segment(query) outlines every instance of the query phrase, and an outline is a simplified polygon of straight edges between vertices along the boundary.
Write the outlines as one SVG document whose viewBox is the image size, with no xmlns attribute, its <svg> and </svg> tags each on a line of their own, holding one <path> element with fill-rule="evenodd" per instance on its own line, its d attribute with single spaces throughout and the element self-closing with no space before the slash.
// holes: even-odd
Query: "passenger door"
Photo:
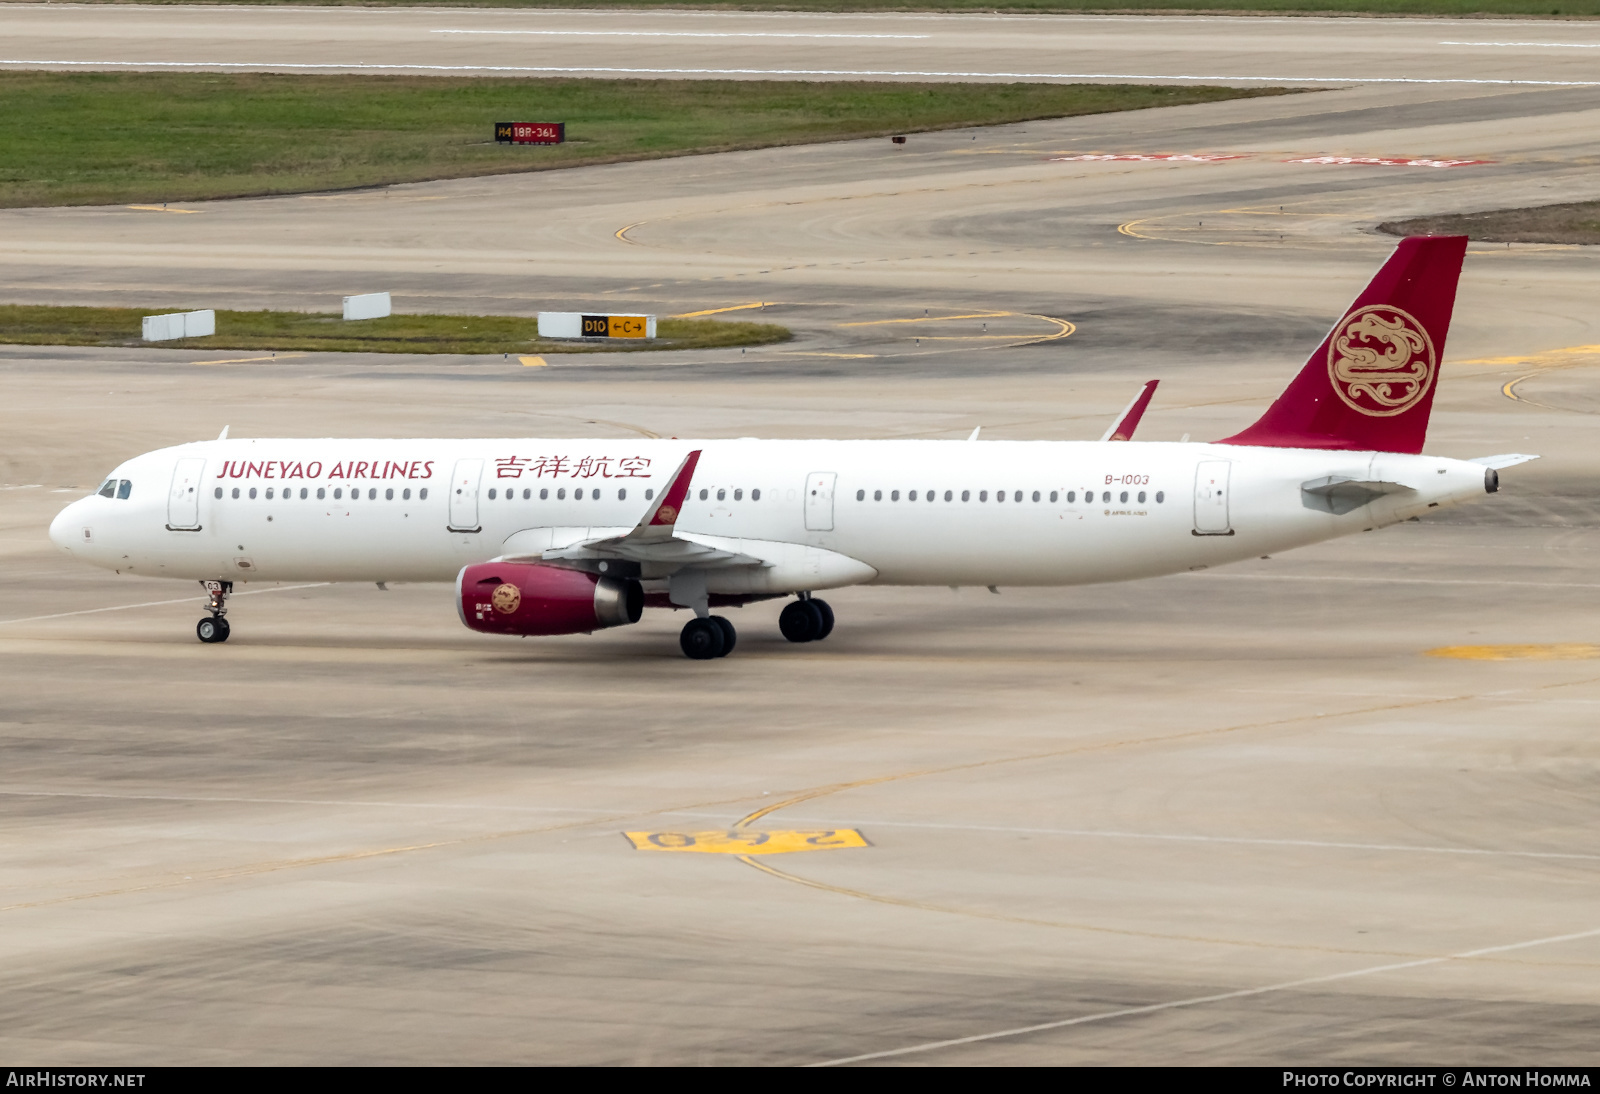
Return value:
<svg viewBox="0 0 1600 1094">
<path fill-rule="evenodd" d="M 167 530 L 199 530 L 199 493 L 205 462 L 204 458 L 185 458 L 177 461 L 171 482 L 168 501 Z"/>
<path fill-rule="evenodd" d="M 478 499 L 479 485 L 484 462 L 482 459 L 461 459 L 456 461 L 451 480 L 449 506 L 449 530 L 461 532 L 481 532 L 478 516 Z"/>
<path fill-rule="evenodd" d="M 1229 487 L 1231 460 L 1206 460 L 1197 465 L 1194 496 L 1194 535 L 1232 535 L 1229 511 Z"/>
<path fill-rule="evenodd" d="M 837 473 L 814 472 L 808 475 L 806 482 L 805 505 L 805 528 L 811 531 L 832 531 L 834 526 L 833 497 Z"/>
</svg>

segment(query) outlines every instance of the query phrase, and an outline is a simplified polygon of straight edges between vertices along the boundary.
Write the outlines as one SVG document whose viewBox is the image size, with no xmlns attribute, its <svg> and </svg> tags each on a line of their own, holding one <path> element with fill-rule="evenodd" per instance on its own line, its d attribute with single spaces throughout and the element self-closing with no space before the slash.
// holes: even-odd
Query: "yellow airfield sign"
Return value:
<svg viewBox="0 0 1600 1094">
<path fill-rule="evenodd" d="M 660 832 L 625 832 L 625 836 L 636 850 L 757 855 L 865 847 L 871 846 L 857 829 L 834 829 L 830 830 Z"/>
</svg>

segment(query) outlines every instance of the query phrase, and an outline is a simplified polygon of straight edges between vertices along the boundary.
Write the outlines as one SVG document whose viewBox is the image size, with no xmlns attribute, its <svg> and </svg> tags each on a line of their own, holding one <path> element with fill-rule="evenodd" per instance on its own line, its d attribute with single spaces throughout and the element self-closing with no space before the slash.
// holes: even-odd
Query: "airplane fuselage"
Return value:
<svg viewBox="0 0 1600 1094">
<path fill-rule="evenodd" d="M 116 468 L 110 493 L 72 503 L 52 524 L 51 538 L 84 562 L 126 573 L 204 580 L 445 582 L 467 565 L 497 557 L 558 557 L 566 547 L 632 528 L 688 452 L 703 452 L 676 524 L 680 539 L 762 559 L 764 565 L 712 567 L 706 574 L 713 594 L 773 594 L 865 583 L 901 585 L 1068 585 L 1125 580 L 1213 566 L 1382 526 L 1484 493 L 1484 467 L 1475 463 L 1429 456 L 1186 443 L 824 440 L 349 440 L 231 439 L 182 445 L 141 455 Z M 1393 483 L 1394 491 L 1340 507 L 1305 489 L 1328 479 Z M 648 583 L 671 572 L 647 563 L 639 576 Z"/>
</svg>

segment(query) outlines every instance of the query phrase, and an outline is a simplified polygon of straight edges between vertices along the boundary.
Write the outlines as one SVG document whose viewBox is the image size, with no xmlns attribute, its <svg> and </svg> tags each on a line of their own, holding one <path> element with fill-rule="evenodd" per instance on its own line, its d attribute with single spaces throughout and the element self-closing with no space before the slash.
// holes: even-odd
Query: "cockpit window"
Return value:
<svg viewBox="0 0 1600 1094">
<path fill-rule="evenodd" d="M 113 478 L 107 480 L 97 492 L 99 496 L 110 498 L 114 497 L 117 485 L 117 480 Z"/>
<path fill-rule="evenodd" d="M 131 480 L 120 480 L 117 491 L 116 497 L 120 500 L 126 500 L 130 498 L 132 485 Z"/>
</svg>

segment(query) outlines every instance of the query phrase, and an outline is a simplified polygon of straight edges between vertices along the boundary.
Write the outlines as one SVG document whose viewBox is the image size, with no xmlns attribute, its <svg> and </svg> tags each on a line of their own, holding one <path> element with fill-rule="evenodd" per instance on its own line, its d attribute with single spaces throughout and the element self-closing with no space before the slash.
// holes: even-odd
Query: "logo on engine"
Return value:
<svg viewBox="0 0 1600 1094">
<path fill-rule="evenodd" d="M 1386 305 L 1371 305 L 1349 313 L 1339 324 L 1329 342 L 1329 374 L 1335 391 L 1348 406 L 1364 415 L 1384 417 L 1398 415 L 1417 405 L 1429 391 L 1437 366 L 1434 348 L 1424 327 L 1404 310 Z"/>
<path fill-rule="evenodd" d="M 677 507 L 668 504 L 664 504 L 659 508 L 656 520 L 657 523 L 670 524 L 674 522 L 678 513 Z"/>
<path fill-rule="evenodd" d="M 509 583 L 502 583 L 495 588 L 491 596 L 491 601 L 496 611 L 506 614 L 513 614 L 520 605 L 521 593 L 518 587 Z"/>
</svg>

